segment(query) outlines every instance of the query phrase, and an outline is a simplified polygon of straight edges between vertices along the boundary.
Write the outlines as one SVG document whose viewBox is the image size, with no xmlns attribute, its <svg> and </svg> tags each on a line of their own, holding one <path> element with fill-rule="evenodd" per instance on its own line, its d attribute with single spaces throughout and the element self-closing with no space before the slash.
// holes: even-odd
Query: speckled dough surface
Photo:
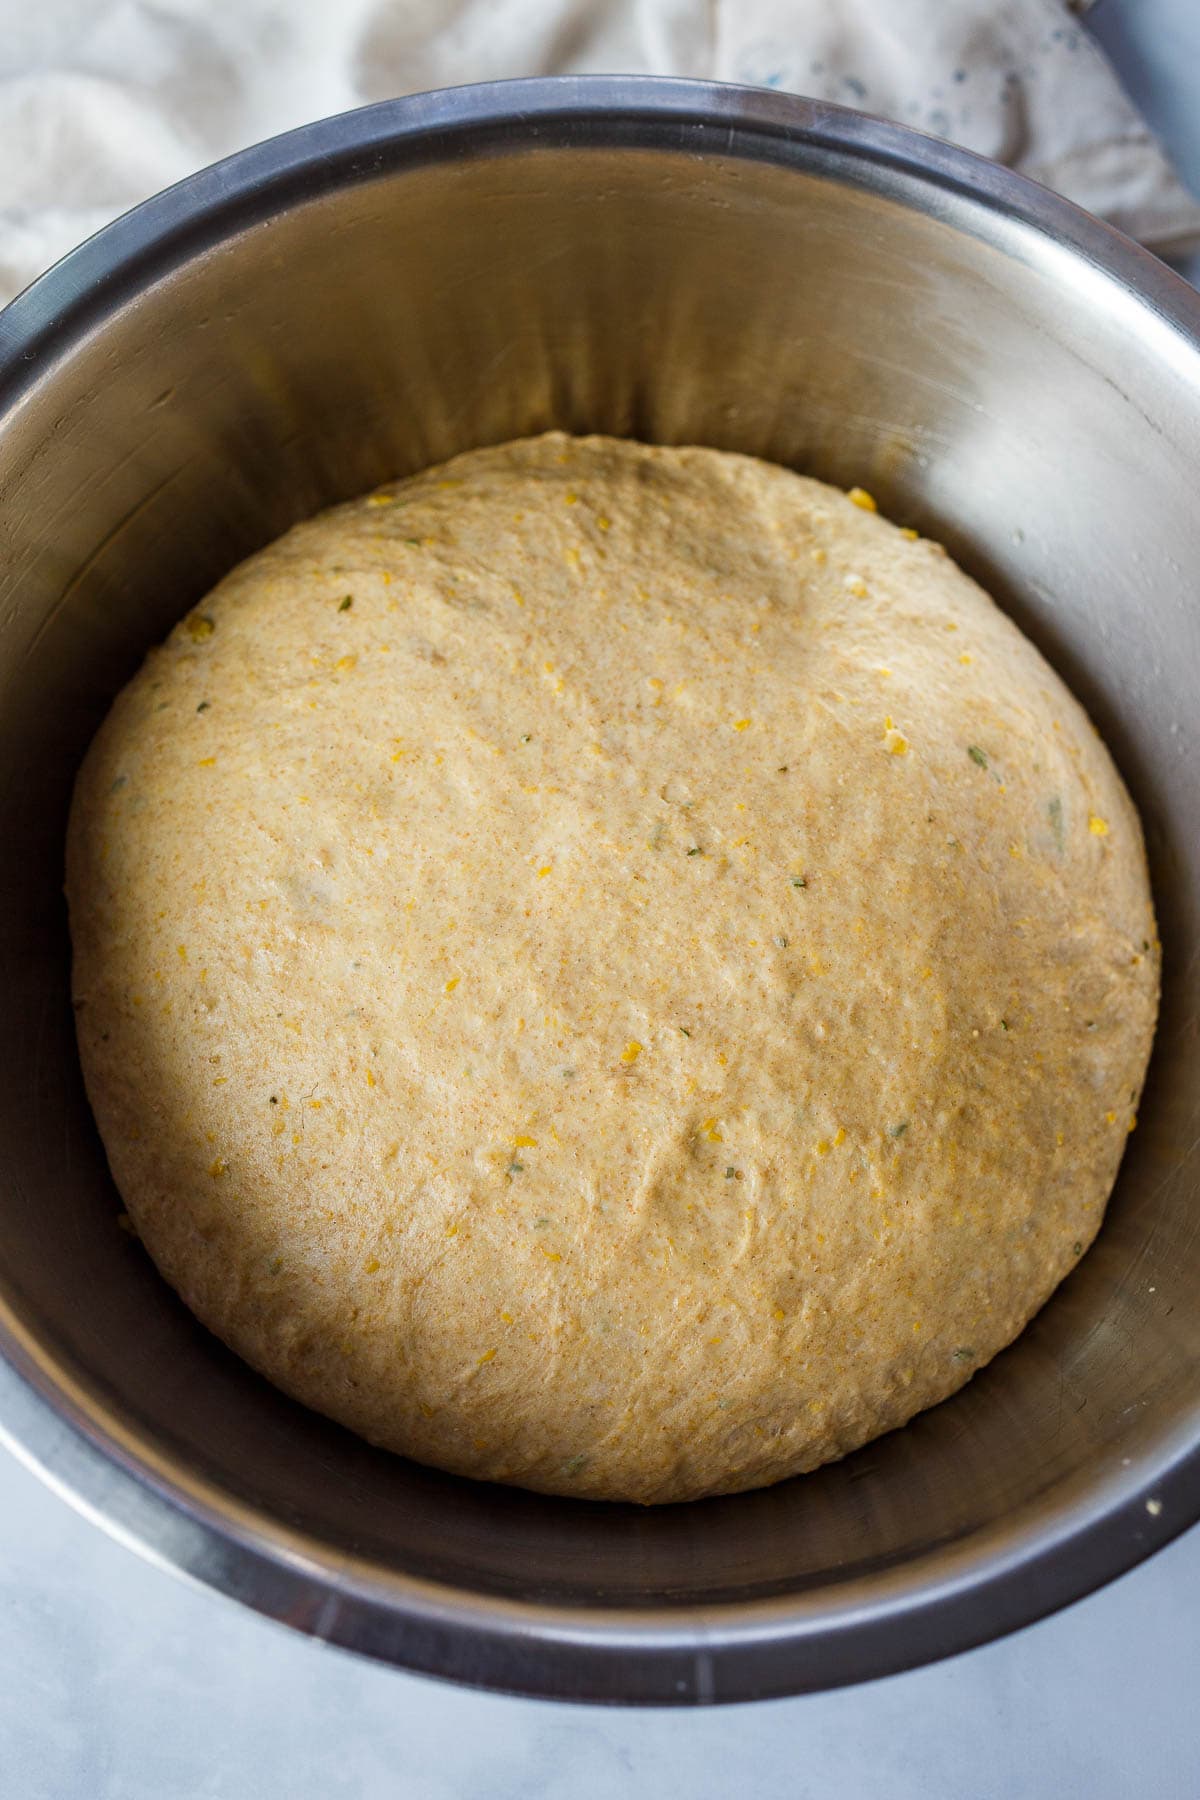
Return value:
<svg viewBox="0 0 1200 1800">
<path fill-rule="evenodd" d="M 119 1188 L 148 1251 L 199 1318 L 281 1387 L 381 1444 L 455 1471 L 571 1494 L 662 1501 L 765 1484 L 839 1456 L 956 1389 L 1019 1331 L 1094 1238 L 1131 1124 L 1154 1030 L 1158 951 L 1138 820 L 1092 725 L 1036 651 L 942 552 L 831 488 L 740 456 L 554 435 L 476 452 L 308 522 L 236 570 L 154 652 L 114 705 L 81 770 L 69 829 L 68 872 L 79 1037 L 88 1087 Z"/>
</svg>

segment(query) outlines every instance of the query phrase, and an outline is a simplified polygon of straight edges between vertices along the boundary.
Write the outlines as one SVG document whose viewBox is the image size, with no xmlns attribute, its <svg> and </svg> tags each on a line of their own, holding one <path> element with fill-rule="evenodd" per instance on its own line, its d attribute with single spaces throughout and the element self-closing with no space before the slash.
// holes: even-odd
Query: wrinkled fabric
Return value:
<svg viewBox="0 0 1200 1800">
<path fill-rule="evenodd" d="M 1200 205 L 1188 193 L 1067 0 L 627 0 L 47 0 L 8 20 L 0 50 L 0 298 L 6 299 L 77 242 L 140 200 L 221 156 L 287 128 L 371 101 L 432 87 L 537 74 L 597 72 L 666 73 L 764 85 L 835 101 L 896 119 L 996 158 L 1055 188 L 1166 255 L 1200 248 Z"/>
</svg>

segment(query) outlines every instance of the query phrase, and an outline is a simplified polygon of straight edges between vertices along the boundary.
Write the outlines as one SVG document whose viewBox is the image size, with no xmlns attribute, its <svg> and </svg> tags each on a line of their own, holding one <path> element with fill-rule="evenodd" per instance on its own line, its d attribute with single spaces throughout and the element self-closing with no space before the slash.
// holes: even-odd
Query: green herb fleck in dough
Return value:
<svg viewBox="0 0 1200 1800">
<path fill-rule="evenodd" d="M 702 854 L 702 848 L 697 845 L 689 848 L 686 853 L 690 857 Z"/>
<path fill-rule="evenodd" d="M 975 1356 L 976 1352 L 974 1348 L 970 1346 L 964 1346 L 956 1349 L 953 1353 L 955 1360 L 962 1361 L 972 1360 Z"/>
<path fill-rule="evenodd" d="M 889 1135 L 894 1138 L 899 1138 L 905 1134 L 909 1128 L 910 1121 L 905 1119 L 892 1126 L 889 1130 Z"/>
<path fill-rule="evenodd" d="M 982 769 L 987 769 L 989 765 L 987 754 L 977 745 L 968 746 L 967 754 L 974 763 Z"/>
<path fill-rule="evenodd" d="M 196 709 L 197 713 L 202 713 L 207 710 L 209 710 L 210 704 L 209 700 L 202 700 L 198 705 Z"/>
<path fill-rule="evenodd" d="M 346 594 L 339 603 L 338 608 L 339 613 L 345 612 L 351 609 L 353 602 L 353 596 L 350 594 Z"/>
<path fill-rule="evenodd" d="M 1047 803 L 1047 813 L 1057 848 L 1061 852 L 1065 845 L 1065 836 L 1062 799 L 1056 795 Z"/>
<path fill-rule="evenodd" d="M 797 889 L 805 889 L 808 885 L 805 877 L 792 877 L 792 886 Z"/>
</svg>

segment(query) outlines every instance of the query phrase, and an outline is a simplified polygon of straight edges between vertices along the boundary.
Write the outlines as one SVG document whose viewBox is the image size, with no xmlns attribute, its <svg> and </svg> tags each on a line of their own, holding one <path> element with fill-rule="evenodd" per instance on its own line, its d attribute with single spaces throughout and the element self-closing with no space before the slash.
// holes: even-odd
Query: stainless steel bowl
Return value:
<svg viewBox="0 0 1200 1800">
<path fill-rule="evenodd" d="M 659 80 L 562 79 L 429 94 L 325 122 L 249 151 L 150 202 L 71 255 L 0 318 L 0 993 L 0 1338 L 0 1418 L 10 1445 L 76 1505 L 142 1552 L 318 1636 L 409 1667 L 523 1693 L 651 1703 L 745 1699 L 843 1683 L 943 1655 L 1025 1623 L 1131 1566 L 1200 1512 L 1200 1105 L 1195 1022 L 1200 969 L 1200 606 L 1200 299 L 1147 255 L 1044 190 L 943 144 L 851 113 L 775 94 Z M 1163 1018 L 1145 1104 L 1099 1244 L 1021 1339 L 953 1400 L 819 1475 L 746 1496 L 649 1511 L 549 1499 L 455 1480 L 379 1453 L 282 1398 L 204 1334 L 116 1224 L 118 1204 L 84 1100 L 73 1042 L 61 880 L 64 811 L 75 765 L 111 696 L 151 642 L 232 563 L 314 509 L 457 450 L 554 425 L 745 449 L 876 493 L 885 511 L 938 537 L 999 596 L 1093 710 L 1146 820 L 1166 955 Z"/>
</svg>

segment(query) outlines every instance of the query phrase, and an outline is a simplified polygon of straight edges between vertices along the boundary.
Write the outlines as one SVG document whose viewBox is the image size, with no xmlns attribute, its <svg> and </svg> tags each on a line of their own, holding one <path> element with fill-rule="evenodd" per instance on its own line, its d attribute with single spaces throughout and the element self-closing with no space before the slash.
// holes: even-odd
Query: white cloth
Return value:
<svg viewBox="0 0 1200 1800">
<path fill-rule="evenodd" d="M 1188 195 L 1068 0 L 33 0 L 8 0 L 0 44 L 0 299 L 6 299 L 72 245 L 136 202 L 222 155 L 302 122 L 392 95 L 477 80 L 566 72 L 654 72 L 759 84 L 842 102 L 912 124 L 1006 162 L 1058 189 L 1163 253 L 1181 254 L 1200 245 L 1200 205 Z"/>
</svg>

